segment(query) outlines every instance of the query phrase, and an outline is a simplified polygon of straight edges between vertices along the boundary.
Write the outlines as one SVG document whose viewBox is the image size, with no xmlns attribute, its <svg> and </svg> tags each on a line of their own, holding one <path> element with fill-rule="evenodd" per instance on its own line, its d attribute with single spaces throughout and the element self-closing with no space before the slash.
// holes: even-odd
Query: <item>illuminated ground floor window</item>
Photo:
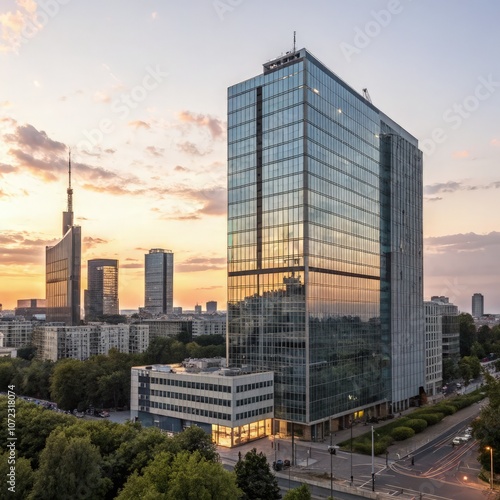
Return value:
<svg viewBox="0 0 500 500">
<path fill-rule="evenodd" d="M 272 434 L 272 419 L 266 419 L 232 428 L 216 424 L 212 424 L 212 440 L 218 445 L 226 447 L 234 447 Z"/>
</svg>

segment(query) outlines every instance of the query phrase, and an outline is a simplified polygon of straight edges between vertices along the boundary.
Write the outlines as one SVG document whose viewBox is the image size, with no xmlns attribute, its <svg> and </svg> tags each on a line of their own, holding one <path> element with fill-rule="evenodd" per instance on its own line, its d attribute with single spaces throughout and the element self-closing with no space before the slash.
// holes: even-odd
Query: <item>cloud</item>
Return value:
<svg viewBox="0 0 500 500">
<path fill-rule="evenodd" d="M 83 237 L 84 248 L 87 250 L 91 248 L 93 248 L 99 245 L 106 244 L 108 243 L 108 241 L 101 238 Z"/>
<path fill-rule="evenodd" d="M 202 258 L 195 257 L 186 260 L 180 263 L 175 266 L 175 272 L 183 273 L 184 272 L 197 272 L 211 270 L 217 270 L 226 269 L 226 258 Z"/>
<path fill-rule="evenodd" d="M 142 128 L 146 129 L 150 129 L 151 127 L 147 122 L 140 120 L 136 120 L 134 121 L 129 121 L 128 124 L 131 127 L 137 129 Z"/>
<path fill-rule="evenodd" d="M 178 166 L 175 166 L 174 171 L 179 172 L 190 172 L 191 170 L 187 168 L 180 165 L 176 165 Z"/>
<path fill-rule="evenodd" d="M 144 265 L 139 263 L 127 263 L 123 264 L 120 264 L 120 268 L 125 269 L 139 269 L 144 267 Z"/>
<path fill-rule="evenodd" d="M 10 10 L 0 15 L 0 27 L 1 31 L 0 40 L 0 52 L 16 51 L 23 40 L 23 34 L 28 26 L 29 32 L 31 36 L 43 26 L 36 19 L 37 3 L 33 0 L 16 0 L 16 10 Z"/>
<path fill-rule="evenodd" d="M 50 152 L 59 151 L 64 151 L 67 149 L 65 144 L 53 140 L 48 137 L 45 131 L 40 131 L 31 125 L 27 124 L 21 126 L 17 126 L 13 134 L 6 134 L 4 138 L 7 142 L 14 143 L 21 147 L 23 146 L 28 148 L 32 151 L 46 151 Z"/>
<path fill-rule="evenodd" d="M 227 212 L 227 191 L 225 187 L 216 186 L 209 188 L 202 188 L 198 189 L 183 187 L 172 188 L 168 191 L 170 195 L 177 196 L 194 204 L 197 208 L 191 212 L 186 211 L 180 212 L 178 211 L 174 212 L 170 211 L 161 218 L 168 220 L 195 220 L 200 219 L 202 215 L 215 216 L 225 216 Z"/>
<path fill-rule="evenodd" d="M 466 150 L 460 150 L 462 151 L 457 151 L 453 152 L 452 157 L 458 159 L 462 158 L 466 158 L 470 156 L 470 152 Z"/>
<path fill-rule="evenodd" d="M 500 146 L 500 139 L 495 138 L 490 141 L 490 143 L 491 145 L 496 146 Z"/>
<path fill-rule="evenodd" d="M 0 262 L 2 266 L 23 265 L 33 264 L 38 265 L 42 265 L 45 258 L 45 246 L 52 246 L 57 243 L 58 239 L 47 239 L 35 236 L 34 234 L 25 232 L 3 231 L 0 235 Z"/>
<path fill-rule="evenodd" d="M 104 150 L 105 153 L 110 154 L 114 154 L 116 151 L 116 149 L 108 148 Z"/>
<path fill-rule="evenodd" d="M 100 91 L 96 91 L 94 94 L 93 98 L 95 102 L 98 102 L 107 103 L 111 102 L 111 97 L 110 95 Z"/>
<path fill-rule="evenodd" d="M 473 233 L 463 233 L 433 237 L 428 237 L 424 239 L 424 243 L 427 250 L 434 253 L 446 253 L 477 252 L 483 251 L 487 248 L 495 246 L 500 246 L 500 232 L 494 231 L 484 235 Z"/>
<path fill-rule="evenodd" d="M 189 111 L 181 111 L 179 114 L 179 118 L 181 122 L 193 125 L 200 128 L 207 129 L 213 139 L 223 138 L 225 129 L 224 122 L 220 120 L 209 115 L 199 114 L 194 114 Z"/>
<path fill-rule="evenodd" d="M 194 288 L 197 290 L 211 290 L 223 288 L 222 286 L 217 286 L 213 285 L 215 286 L 203 287 Z"/>
<path fill-rule="evenodd" d="M 178 144 L 177 146 L 180 151 L 187 154 L 191 156 L 203 156 L 208 154 L 212 152 L 211 148 L 205 151 L 201 151 L 193 142 L 188 141 L 184 141 L 184 142 Z"/>
<path fill-rule="evenodd" d="M 6 174 L 11 173 L 17 171 L 16 167 L 13 166 L 8 164 L 2 163 L 0 163 L 0 177 L 2 177 L 2 174 Z"/>
<path fill-rule="evenodd" d="M 424 199 L 425 201 L 434 202 L 443 200 L 443 198 L 441 197 L 425 197 Z"/>
<path fill-rule="evenodd" d="M 164 156 L 165 148 L 158 148 L 154 146 L 148 146 L 147 148 L 146 146 L 146 151 L 151 155 L 157 157 L 162 157 Z"/>
<path fill-rule="evenodd" d="M 156 12 L 152 12 L 151 17 L 153 21 L 157 19 L 158 15 L 158 13 Z"/>
<path fill-rule="evenodd" d="M 8 101 L 1 101 L 0 104 L 0 108 L 8 108 L 12 107 L 12 102 Z"/>
<path fill-rule="evenodd" d="M 424 186 L 424 194 L 429 194 L 429 195 L 441 193 L 451 193 L 459 191 L 472 191 L 481 190 L 496 189 L 500 187 L 500 181 L 494 181 L 489 184 L 485 185 L 468 185 L 461 182 L 449 181 L 445 183 L 438 183 L 430 185 Z"/>
</svg>

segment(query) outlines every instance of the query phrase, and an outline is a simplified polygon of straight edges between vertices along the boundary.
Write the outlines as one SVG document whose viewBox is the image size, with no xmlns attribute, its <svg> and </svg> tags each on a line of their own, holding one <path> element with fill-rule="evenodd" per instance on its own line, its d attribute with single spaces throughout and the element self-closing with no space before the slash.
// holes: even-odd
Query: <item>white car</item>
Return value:
<svg viewBox="0 0 500 500">
<path fill-rule="evenodd" d="M 459 437 L 455 437 L 452 442 L 453 445 L 459 445 L 463 443 L 462 439 Z"/>
</svg>

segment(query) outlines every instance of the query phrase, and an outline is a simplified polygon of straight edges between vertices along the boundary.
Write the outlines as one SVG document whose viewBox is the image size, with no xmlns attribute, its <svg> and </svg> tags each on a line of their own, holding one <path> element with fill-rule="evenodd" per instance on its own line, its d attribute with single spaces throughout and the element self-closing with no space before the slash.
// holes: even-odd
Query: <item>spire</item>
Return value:
<svg viewBox="0 0 500 500">
<path fill-rule="evenodd" d="M 73 192 L 71 185 L 71 150 L 69 150 L 69 159 L 68 166 L 69 182 L 67 190 L 67 211 L 63 212 L 63 237 L 69 229 L 73 226 L 73 202 L 72 198 Z"/>
<path fill-rule="evenodd" d="M 73 212 L 72 199 L 73 191 L 71 187 L 71 149 L 69 149 L 69 165 L 68 163 L 69 171 L 69 182 L 67 191 L 68 201 L 68 213 L 72 213 Z"/>
</svg>

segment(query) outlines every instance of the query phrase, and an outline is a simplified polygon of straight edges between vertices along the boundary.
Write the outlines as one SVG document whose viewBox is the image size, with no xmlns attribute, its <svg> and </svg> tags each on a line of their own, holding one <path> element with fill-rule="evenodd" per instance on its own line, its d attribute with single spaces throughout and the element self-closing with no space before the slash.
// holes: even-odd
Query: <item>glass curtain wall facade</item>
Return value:
<svg viewBox="0 0 500 500">
<path fill-rule="evenodd" d="M 92 321 L 107 315 L 119 315 L 118 282 L 118 260 L 110 259 L 96 259 L 88 261 L 88 288 L 85 292 L 85 320 Z"/>
<path fill-rule="evenodd" d="M 382 247 L 389 253 L 391 248 L 390 222 L 384 224 L 383 197 L 390 202 L 390 192 L 382 193 L 383 178 L 380 147 L 381 119 L 379 111 L 349 87 L 304 49 L 265 65 L 263 74 L 228 88 L 228 355 L 230 364 L 275 371 L 275 415 L 277 419 L 310 425 L 391 400 L 391 378 L 390 271 Z"/>
<path fill-rule="evenodd" d="M 61 241 L 53 247 L 46 247 L 46 301 L 47 307 L 46 322 L 63 322 L 68 326 L 75 326 L 80 324 L 80 303 L 81 243 L 81 228 L 73 225 L 66 233 Z"/>
<path fill-rule="evenodd" d="M 173 305 L 173 277 L 174 255 L 171 250 L 156 249 L 152 249 L 145 256 L 145 307 L 147 311 L 153 314 L 168 314 L 172 313 Z"/>
</svg>

